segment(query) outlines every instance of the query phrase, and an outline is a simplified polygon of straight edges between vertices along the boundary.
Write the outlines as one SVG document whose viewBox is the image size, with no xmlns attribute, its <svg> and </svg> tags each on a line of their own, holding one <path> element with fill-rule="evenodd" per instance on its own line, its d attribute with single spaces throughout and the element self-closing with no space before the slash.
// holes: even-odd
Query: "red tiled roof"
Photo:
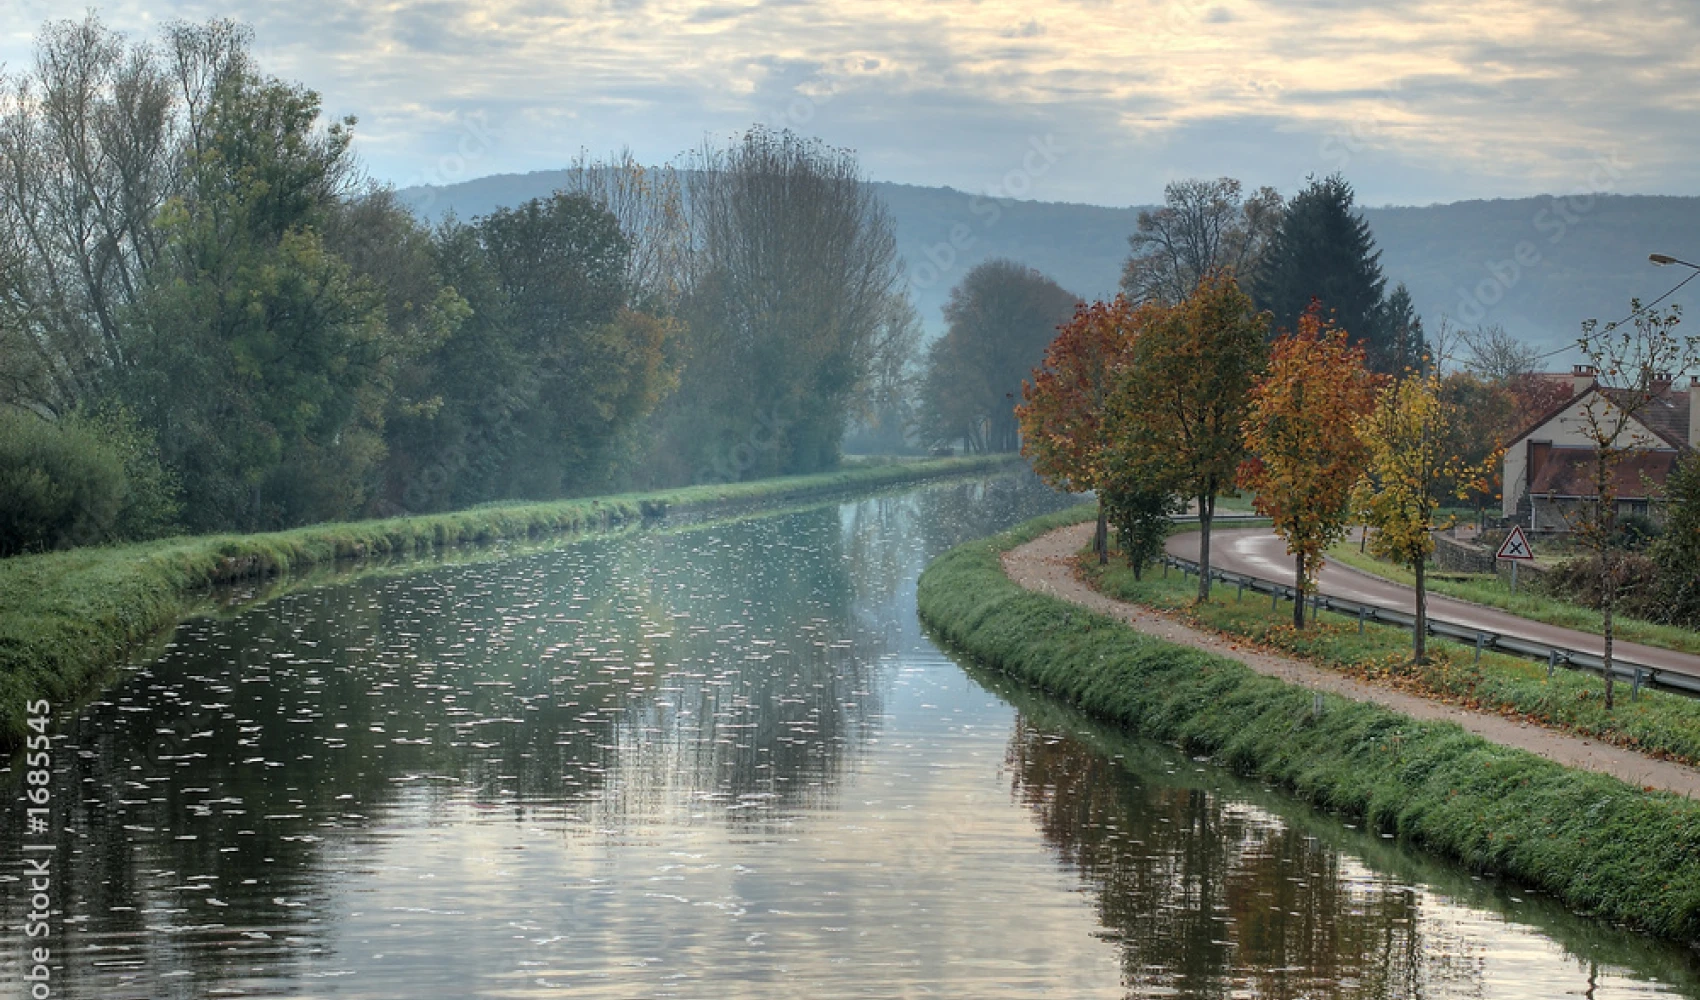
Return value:
<svg viewBox="0 0 1700 1000">
<path fill-rule="evenodd" d="M 1674 387 L 1650 399 L 1636 415 L 1637 419 L 1672 446 L 1681 449 L 1688 447 L 1691 396 L 1686 387 L 1678 388 Z M 1623 400 L 1630 396 L 1629 391 L 1602 387 L 1600 391 L 1615 404 L 1624 407 Z"/>
<path fill-rule="evenodd" d="M 1553 448 L 1538 468 L 1534 470 L 1529 490 L 1530 494 L 1576 497 L 1591 497 L 1597 495 L 1592 481 L 1595 452 L 1592 448 Z M 1666 451 L 1643 451 L 1629 454 L 1615 467 L 1613 479 L 1618 498 L 1624 500 L 1648 499 L 1649 491 L 1645 479 L 1661 487 L 1676 464 L 1677 454 Z"/>
<path fill-rule="evenodd" d="M 1662 439 L 1669 446 L 1684 452 L 1692 447 L 1688 444 L 1692 402 L 1692 395 L 1686 387 L 1673 385 L 1668 391 L 1657 396 L 1645 405 L 1637 415 L 1637 419 Z M 1615 404 L 1622 406 L 1621 400 L 1628 396 L 1629 390 L 1609 388 L 1595 383 L 1577 395 L 1560 402 L 1511 439 L 1508 446 L 1514 445 L 1533 434 L 1589 393 L 1597 391 Z"/>
</svg>

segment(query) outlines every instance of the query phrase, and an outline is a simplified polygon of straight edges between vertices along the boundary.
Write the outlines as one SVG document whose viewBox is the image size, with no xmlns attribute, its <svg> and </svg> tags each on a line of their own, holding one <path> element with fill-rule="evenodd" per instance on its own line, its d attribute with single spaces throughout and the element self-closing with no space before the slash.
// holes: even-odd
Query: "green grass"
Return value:
<svg viewBox="0 0 1700 1000">
<path fill-rule="evenodd" d="M 1597 635 L 1603 633 L 1600 613 L 1560 598 L 1532 592 L 1526 580 L 1515 595 L 1497 576 L 1471 573 L 1467 579 L 1428 579 L 1431 592 L 1507 611 L 1532 620 Z M 1688 653 L 1700 654 L 1700 633 L 1678 627 L 1618 616 L 1613 623 L 1617 639 Z M 1414 586 L 1414 575 L 1408 567 L 1396 565 L 1358 551 L 1356 542 L 1342 542 L 1330 548 L 1328 557 L 1359 570 L 1408 586 Z"/>
<path fill-rule="evenodd" d="M 1233 587 L 1216 584 L 1209 604 L 1195 605 L 1197 578 L 1149 570 L 1141 581 L 1119 559 L 1100 567 L 1091 559 L 1082 559 L 1084 576 L 1102 593 L 1128 602 L 1174 611 L 1196 626 L 1279 650 L 1343 672 L 1387 682 L 1402 689 L 1473 708 L 1523 718 L 1537 724 L 1691 764 L 1700 763 L 1700 701 L 1681 695 L 1647 689 L 1631 702 L 1625 688 L 1610 713 L 1603 706 L 1603 681 L 1591 674 L 1561 668 L 1548 680 L 1544 663 L 1487 651 L 1476 664 L 1472 647 L 1433 636 L 1428 643 L 1431 663 L 1413 667 L 1410 632 L 1390 626 L 1367 624 L 1360 635 L 1355 619 L 1324 612 L 1302 631 L 1292 629 L 1290 601 L 1272 609 L 1269 595 L 1248 593 L 1241 599 Z"/>
<path fill-rule="evenodd" d="M 1700 937 L 1700 804 L 1669 794 L 1643 792 L 1615 779 L 1562 767 L 1531 754 L 1490 743 L 1451 724 L 1418 721 L 1377 706 L 1325 695 L 1321 714 L 1313 714 L 1313 692 L 1257 674 L 1234 660 L 1157 640 L 1059 599 L 1022 589 L 1004 576 L 998 554 L 1059 525 L 1090 517 L 1089 509 L 1032 521 L 988 540 L 962 545 L 934 561 L 921 577 L 917 596 L 921 616 L 943 640 L 983 663 L 1033 685 L 1107 722 L 1214 757 L 1219 762 L 1476 870 L 1496 872 L 1549 892 L 1573 908 L 1680 941 Z"/>
<path fill-rule="evenodd" d="M 128 653 L 204 604 L 215 587 L 246 581 L 262 581 L 355 560 L 415 556 L 467 546 L 537 539 L 629 523 L 641 518 L 644 506 L 684 510 L 790 500 L 953 475 L 968 475 L 1008 465 L 1015 459 L 1001 455 L 867 466 L 814 475 L 553 502 L 492 504 L 463 511 L 404 518 L 325 524 L 276 533 L 185 537 L 131 545 L 79 549 L 0 560 L 0 747 L 10 750 L 23 742 L 26 703 L 43 698 L 60 710 L 94 687 Z"/>
</svg>

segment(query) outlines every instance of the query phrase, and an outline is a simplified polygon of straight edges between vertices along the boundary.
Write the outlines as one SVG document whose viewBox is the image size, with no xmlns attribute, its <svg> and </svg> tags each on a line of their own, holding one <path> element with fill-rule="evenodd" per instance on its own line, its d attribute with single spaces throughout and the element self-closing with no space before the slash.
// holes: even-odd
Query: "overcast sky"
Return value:
<svg viewBox="0 0 1700 1000">
<path fill-rule="evenodd" d="M 787 126 L 857 150 L 872 178 L 1024 197 L 1118 205 L 1155 202 L 1170 179 L 1227 174 L 1292 193 L 1307 174 L 1342 170 L 1369 206 L 1592 190 L 1690 194 L 1700 185 L 1700 3 L 1690 0 L 1194 0 L 1033 4 L 995 0 L 709 3 L 539 0 L 230 0 L 122 0 L 95 6 L 110 25 L 144 37 L 162 20 L 229 14 L 251 23 L 265 69 L 320 90 L 329 111 L 359 116 L 358 147 L 372 174 L 401 185 L 561 167 L 582 147 L 600 153 L 626 146 L 653 162 L 759 122 Z M 54 0 L 4 0 L 0 61 L 26 67 L 38 24 L 71 8 Z"/>
</svg>

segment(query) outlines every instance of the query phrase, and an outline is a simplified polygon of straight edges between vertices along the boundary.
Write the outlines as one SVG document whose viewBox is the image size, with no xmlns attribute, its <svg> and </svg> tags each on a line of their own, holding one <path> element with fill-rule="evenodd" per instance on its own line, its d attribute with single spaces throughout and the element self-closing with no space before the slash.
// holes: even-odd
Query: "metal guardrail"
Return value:
<svg viewBox="0 0 1700 1000">
<path fill-rule="evenodd" d="M 1427 633 L 1474 646 L 1477 662 L 1485 649 L 1547 662 L 1549 678 L 1559 666 L 1604 675 L 1604 657 L 1588 652 L 1549 644 L 1524 637 L 1500 634 L 1429 616 Z M 1613 656 L 1613 675 L 1630 683 L 1632 701 L 1644 685 L 1693 696 L 1700 696 L 1700 677 Z M 1325 610 L 1357 619 L 1360 633 L 1367 622 L 1415 630 L 1415 615 L 1364 602 L 1314 593 L 1305 598 L 1313 610 Z M 1283 600 L 1293 601 L 1298 593 L 1292 585 L 1212 568 L 1211 579 L 1238 588 L 1241 597 L 1248 590 L 1272 595 L 1272 606 Z M 1159 562 L 1191 574 L 1200 572 L 1197 562 L 1164 553 Z M 1246 518 L 1224 518 L 1219 515 L 1214 520 L 1233 520 Z M 1194 515 L 1176 520 L 1197 520 Z"/>
</svg>

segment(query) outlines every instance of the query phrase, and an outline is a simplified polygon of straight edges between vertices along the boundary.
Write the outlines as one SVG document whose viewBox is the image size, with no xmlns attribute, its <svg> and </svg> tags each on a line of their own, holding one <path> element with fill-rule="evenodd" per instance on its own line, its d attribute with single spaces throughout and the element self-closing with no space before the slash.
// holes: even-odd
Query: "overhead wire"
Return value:
<svg viewBox="0 0 1700 1000">
<path fill-rule="evenodd" d="M 1642 305 L 1624 317 L 1605 326 L 1604 330 L 1610 330 L 1620 326 L 1651 309 L 1681 289 L 1700 275 L 1700 269 L 1695 269 L 1685 278 L 1672 288 L 1655 299 Z M 1536 357 L 1535 361 L 1543 360 L 1574 349 L 1576 345 L 1573 343 Z"/>
</svg>

